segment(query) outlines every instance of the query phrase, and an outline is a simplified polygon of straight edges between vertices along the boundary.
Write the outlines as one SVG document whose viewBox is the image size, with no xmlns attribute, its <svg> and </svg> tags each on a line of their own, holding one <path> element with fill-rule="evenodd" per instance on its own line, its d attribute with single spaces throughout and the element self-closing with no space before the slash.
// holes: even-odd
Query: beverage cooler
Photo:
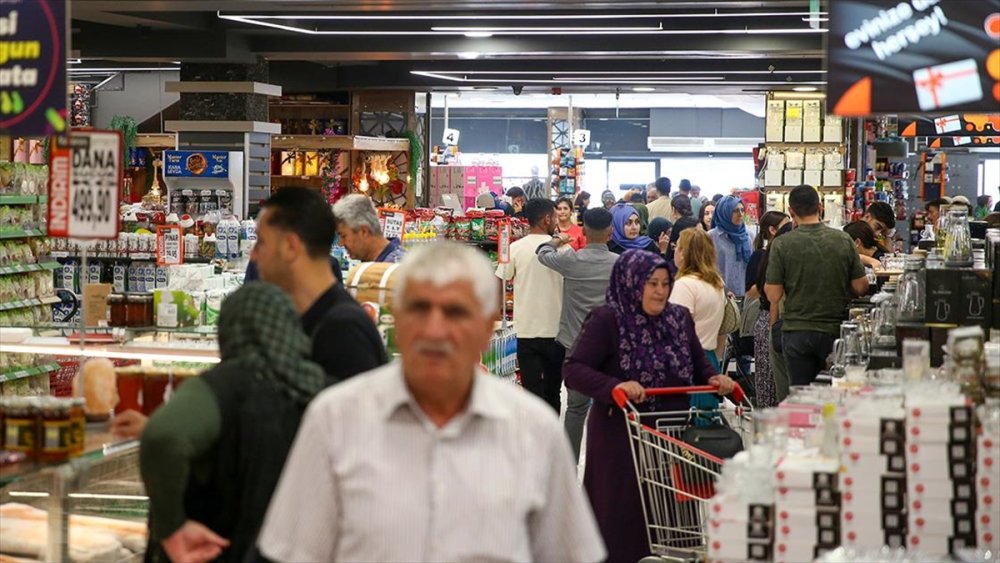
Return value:
<svg viewBox="0 0 1000 563">
<path fill-rule="evenodd" d="M 179 216 L 188 215 L 194 220 L 198 220 L 215 211 L 222 217 L 232 214 L 241 219 L 247 218 L 247 202 L 245 196 L 243 169 L 243 152 L 233 151 L 183 150 L 185 151 L 164 151 L 164 178 L 167 188 L 168 214 L 175 213 Z"/>
</svg>

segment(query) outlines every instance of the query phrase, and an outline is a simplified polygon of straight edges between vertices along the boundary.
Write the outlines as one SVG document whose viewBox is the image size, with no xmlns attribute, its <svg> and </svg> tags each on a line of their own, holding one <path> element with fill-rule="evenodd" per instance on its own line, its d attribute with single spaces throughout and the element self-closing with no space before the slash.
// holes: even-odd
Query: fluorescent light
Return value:
<svg viewBox="0 0 1000 563">
<path fill-rule="evenodd" d="M 614 82 L 616 83 L 624 81 L 635 82 L 660 82 L 669 83 L 667 82 L 690 80 L 690 81 L 713 80 L 724 80 L 724 77 L 718 76 L 667 77 L 639 76 L 637 77 L 629 76 L 618 78 L 590 77 L 589 76 L 581 77 L 554 77 L 553 80 L 558 81 L 577 81 L 600 82 Z"/>
<path fill-rule="evenodd" d="M 656 88 L 650 87 L 634 87 L 631 89 L 635 92 L 643 93 L 650 92 L 654 92 Z"/>
<path fill-rule="evenodd" d="M 818 88 L 811 86 L 797 86 L 793 88 L 793 91 L 800 92 L 814 92 L 818 90 Z"/>
<path fill-rule="evenodd" d="M 468 32 L 464 32 L 464 36 L 470 38 L 488 38 L 493 36 L 493 32 L 483 31 L 472 31 Z"/>
<path fill-rule="evenodd" d="M 447 71 L 436 71 L 442 74 L 487 75 L 555 75 L 562 74 L 583 75 L 588 74 L 603 75 L 672 75 L 706 74 L 704 70 L 639 70 L 617 71 L 560 70 L 548 71 L 493 71 L 471 70 L 451 70 Z M 777 70 L 773 71 L 765 70 L 748 70 L 736 71 L 726 70 L 724 74 L 824 74 L 829 71 L 820 69 L 814 70 Z"/>
<path fill-rule="evenodd" d="M 481 53 L 477 52 L 471 51 L 469 52 L 461 52 L 457 53 L 457 56 L 462 59 L 471 60 L 478 59 Z"/>
<path fill-rule="evenodd" d="M 727 86 L 783 86 L 783 83 L 775 81 L 726 81 L 721 83 L 717 80 L 705 80 L 686 78 L 682 80 L 646 80 L 647 83 L 654 83 L 676 85 L 718 85 L 723 84 Z M 631 83 L 637 82 L 631 77 L 626 76 L 618 80 L 610 80 L 599 78 L 581 77 L 577 80 L 535 79 L 519 79 L 515 81 L 520 84 L 564 84 L 568 83 L 581 84 L 600 84 Z M 411 70 L 411 74 L 435 79 L 468 84 L 495 84 L 499 80 L 480 78 L 470 78 L 466 76 L 454 76 L 438 72 Z M 810 85 L 825 85 L 827 81 L 804 81 L 797 84 Z"/>
<path fill-rule="evenodd" d="M 442 33 L 463 33 L 467 35 L 471 33 L 506 34 L 535 34 L 542 33 L 551 34 L 555 33 L 559 34 L 578 33 L 584 34 L 595 32 L 659 31 L 663 29 L 662 25 L 653 26 L 609 27 L 605 26 L 593 27 L 573 27 L 569 26 L 551 27 L 465 27 L 437 26 L 431 27 L 431 31 Z"/>
<path fill-rule="evenodd" d="M 81 73 L 108 72 L 146 71 L 179 71 L 180 67 L 111 67 L 107 68 L 71 68 L 67 71 L 72 74 Z"/>
</svg>

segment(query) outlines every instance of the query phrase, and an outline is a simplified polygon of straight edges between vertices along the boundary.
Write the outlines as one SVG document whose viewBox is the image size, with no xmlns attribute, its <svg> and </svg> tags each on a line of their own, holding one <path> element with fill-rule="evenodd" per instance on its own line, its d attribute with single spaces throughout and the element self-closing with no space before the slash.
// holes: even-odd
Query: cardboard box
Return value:
<svg viewBox="0 0 1000 563">
<path fill-rule="evenodd" d="M 799 562 L 812 560 L 816 545 L 814 541 L 808 541 L 801 540 L 797 541 L 787 541 L 775 542 L 774 554 L 775 562 Z"/>
<path fill-rule="evenodd" d="M 798 170 L 786 169 L 784 172 L 784 185 L 790 187 L 798 186 L 802 184 L 803 176 L 803 170 Z"/>
<path fill-rule="evenodd" d="M 804 107 L 803 101 L 799 100 L 788 100 L 785 104 L 785 126 L 795 126 L 802 127 L 804 123 L 803 119 Z"/>
<path fill-rule="evenodd" d="M 776 170 L 766 169 L 764 175 L 765 173 L 764 181 L 765 187 L 779 187 L 783 186 L 783 178 L 784 170 Z"/>
<path fill-rule="evenodd" d="M 961 317 L 959 309 L 961 286 L 961 271 L 952 269 L 926 269 L 926 319 L 927 323 L 950 324 L 958 324 Z"/>
<path fill-rule="evenodd" d="M 823 113 L 821 100 L 805 100 L 803 104 L 803 125 L 806 127 L 813 127 L 819 129 L 821 126 L 821 121 Z"/>
<path fill-rule="evenodd" d="M 819 125 L 813 126 L 809 125 L 805 125 L 802 130 L 802 142 L 821 142 L 822 138 L 822 129 Z"/>
<path fill-rule="evenodd" d="M 950 536 L 946 534 L 931 534 L 927 533 L 921 534 L 916 534 L 911 532 L 908 539 L 908 542 L 911 549 L 918 550 L 927 555 L 944 555 L 950 552 Z"/>
<path fill-rule="evenodd" d="M 992 273 L 987 270 L 962 270 L 961 275 L 961 290 L 962 300 L 959 313 L 959 323 L 965 326 L 978 325 L 988 332 L 992 322 Z"/>
<path fill-rule="evenodd" d="M 113 288 L 112 284 L 92 283 L 84 284 L 83 291 L 83 301 L 85 305 L 86 314 L 84 319 L 84 323 L 86 327 L 106 326 L 108 319 L 108 308 L 107 299 Z"/>
<path fill-rule="evenodd" d="M 843 123 L 841 118 L 836 116 L 826 116 L 826 118 L 823 129 L 823 142 L 843 142 L 844 138 L 843 131 Z"/>
<path fill-rule="evenodd" d="M 784 131 L 784 136 L 785 142 L 794 143 L 802 142 L 803 129 L 801 124 L 795 125 L 790 125 L 786 124 Z"/>
<path fill-rule="evenodd" d="M 843 184 L 843 170 L 823 170 L 823 180 L 822 185 L 825 187 L 841 187 Z"/>
<path fill-rule="evenodd" d="M 836 488 L 839 463 L 837 459 L 808 459 L 786 456 L 779 464 L 775 473 L 775 480 L 779 486 L 791 488 Z"/>
<path fill-rule="evenodd" d="M 908 520 L 905 512 L 883 512 L 882 517 L 882 528 L 885 530 L 898 530 L 907 528 Z"/>
<path fill-rule="evenodd" d="M 908 495 L 911 500 L 919 500 L 927 502 L 949 502 L 955 498 L 954 483 L 949 479 L 942 479 L 932 480 L 920 478 L 913 478 L 908 480 L 907 487 L 907 491 Z"/>
<path fill-rule="evenodd" d="M 768 100 L 766 110 L 766 131 L 765 140 L 768 142 L 780 142 L 784 141 L 783 131 L 785 122 L 785 102 L 782 100 Z"/>
<path fill-rule="evenodd" d="M 823 170 L 824 154 L 817 152 L 807 152 L 805 156 L 805 170 Z"/>
<path fill-rule="evenodd" d="M 822 186 L 823 176 L 823 171 L 819 170 L 806 170 L 803 174 L 803 183 L 810 186 L 817 187 Z"/>
</svg>

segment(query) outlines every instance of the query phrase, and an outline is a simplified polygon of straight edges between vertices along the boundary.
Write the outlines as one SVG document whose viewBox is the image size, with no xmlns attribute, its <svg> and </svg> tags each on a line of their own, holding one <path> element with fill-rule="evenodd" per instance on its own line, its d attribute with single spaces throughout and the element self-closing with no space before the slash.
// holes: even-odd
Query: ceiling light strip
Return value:
<svg viewBox="0 0 1000 563">
<path fill-rule="evenodd" d="M 792 83 L 777 81 L 731 81 L 705 80 L 695 80 L 689 78 L 682 80 L 661 82 L 665 85 L 677 84 L 682 85 L 761 85 L 782 86 L 805 85 L 825 85 L 827 81 L 805 81 Z M 565 84 L 569 83 L 580 84 L 627 84 L 649 82 L 653 81 L 637 81 L 625 76 L 620 80 L 613 80 L 603 81 L 599 79 L 581 77 L 578 81 L 567 80 L 547 79 L 542 80 L 536 79 L 510 79 L 506 81 L 521 84 Z M 433 72 L 419 71 L 413 70 L 410 74 L 431 78 L 469 84 L 478 83 L 496 83 L 496 80 L 478 79 L 463 77 L 444 76 Z"/>
<path fill-rule="evenodd" d="M 352 21 L 410 21 L 414 20 L 447 21 L 508 20 L 545 21 L 587 20 L 640 19 L 710 18 L 719 18 L 736 17 L 740 18 L 755 17 L 796 17 L 825 15 L 829 12 L 763 12 L 715 13 L 682 14 L 658 13 L 626 14 L 622 13 L 604 14 L 483 14 L 466 15 L 452 14 L 430 15 L 421 14 L 403 15 L 340 14 L 336 15 L 326 14 L 224 14 L 219 10 L 216 17 L 238 21 L 243 21 L 237 18 L 256 20 L 266 19 L 277 20 L 329 20 Z"/>
<path fill-rule="evenodd" d="M 477 70 L 440 70 L 442 71 L 432 71 L 441 74 L 482 75 L 542 75 L 551 76 L 559 74 L 588 75 L 656 75 L 690 75 L 705 74 L 706 70 L 669 70 L 665 71 L 655 70 L 613 71 L 589 71 L 585 70 L 573 71 L 565 70 L 543 71 L 499 71 Z M 779 70 L 774 71 L 764 70 L 745 70 L 741 71 L 727 70 L 717 71 L 728 74 L 825 74 L 828 70 Z"/>
<path fill-rule="evenodd" d="M 567 33 L 585 33 L 601 31 L 606 32 L 651 31 L 659 31 L 663 29 L 662 25 L 656 26 L 602 27 L 572 27 L 568 26 L 554 27 L 463 27 L 437 26 L 431 27 L 431 31 L 445 33 L 483 33 L 496 34 L 529 32 L 550 33 L 556 33 L 560 32 Z"/>
</svg>

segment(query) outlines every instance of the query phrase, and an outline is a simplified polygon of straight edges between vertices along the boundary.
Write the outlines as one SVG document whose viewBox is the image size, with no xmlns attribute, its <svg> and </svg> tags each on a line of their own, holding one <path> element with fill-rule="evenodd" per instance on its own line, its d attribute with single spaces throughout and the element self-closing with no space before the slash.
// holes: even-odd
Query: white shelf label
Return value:
<svg viewBox="0 0 1000 563">
<path fill-rule="evenodd" d="M 460 135 L 460 131 L 456 129 L 449 128 L 444 131 L 443 135 L 442 142 L 445 146 L 457 146 L 459 142 Z"/>
</svg>

